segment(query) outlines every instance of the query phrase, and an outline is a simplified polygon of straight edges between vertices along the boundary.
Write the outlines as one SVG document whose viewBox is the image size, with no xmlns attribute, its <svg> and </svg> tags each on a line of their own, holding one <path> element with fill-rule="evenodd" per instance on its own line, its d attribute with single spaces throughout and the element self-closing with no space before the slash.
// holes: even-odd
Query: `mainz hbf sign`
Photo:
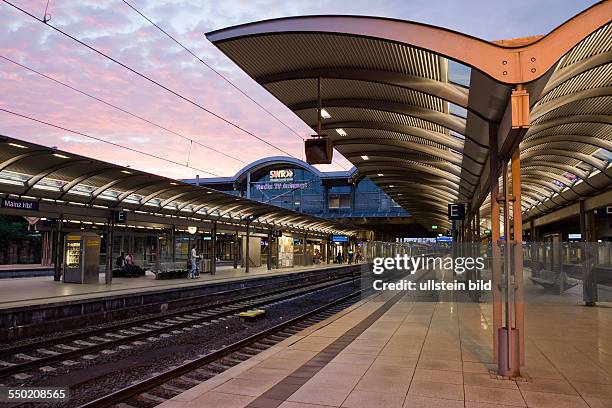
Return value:
<svg viewBox="0 0 612 408">
<path fill-rule="evenodd" d="M 19 199 L 3 198 L 2 201 L 2 207 L 7 208 L 23 210 L 36 211 L 39 209 L 39 203 L 36 201 Z"/>
</svg>

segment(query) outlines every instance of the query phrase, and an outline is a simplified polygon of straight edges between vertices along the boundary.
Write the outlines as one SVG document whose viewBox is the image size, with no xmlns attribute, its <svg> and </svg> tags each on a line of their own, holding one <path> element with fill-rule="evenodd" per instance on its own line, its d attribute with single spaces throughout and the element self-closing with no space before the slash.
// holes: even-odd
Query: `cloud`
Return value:
<svg viewBox="0 0 612 408">
<path fill-rule="evenodd" d="M 7 6 L 0 4 L 0 54 L 25 64 L 194 140 L 237 158 L 232 159 L 111 108 L 0 59 L 0 80 L 3 84 L 0 106 L 93 136 L 116 142 L 182 163 L 190 159 L 190 165 L 222 175 L 232 175 L 247 163 L 280 152 L 212 115 L 107 60 Z M 556 1 L 450 1 L 416 0 L 408 2 L 397 0 L 365 1 L 313 0 L 309 1 L 233 0 L 216 1 L 182 0 L 149 1 L 130 0 L 141 10 L 278 117 L 301 136 L 309 135 L 312 131 L 287 108 L 240 70 L 204 37 L 205 32 L 227 26 L 276 17 L 313 14 L 348 14 L 371 15 L 420 21 L 462 31 L 488 40 L 545 33 L 594 2 Z M 88 0 L 76 2 L 51 1 L 49 11 L 52 23 L 221 116 L 299 158 L 303 156 L 301 139 L 254 104 L 120 1 L 103 2 Z M 196 170 L 174 165 L 73 134 L 0 113 L 0 133 L 64 149 L 171 177 L 193 177 Z M 40 17 L 44 14 L 44 1 L 24 0 L 18 5 Z M 350 167 L 348 160 L 336 155 L 343 166 Z M 325 169 L 339 169 L 336 164 Z"/>
</svg>

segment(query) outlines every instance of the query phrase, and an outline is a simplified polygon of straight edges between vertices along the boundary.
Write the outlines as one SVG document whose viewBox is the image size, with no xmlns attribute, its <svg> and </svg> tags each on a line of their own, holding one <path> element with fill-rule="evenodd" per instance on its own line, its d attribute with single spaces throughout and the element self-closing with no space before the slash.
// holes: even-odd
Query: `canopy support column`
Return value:
<svg viewBox="0 0 612 408">
<path fill-rule="evenodd" d="M 111 284 L 113 275 L 113 251 L 114 231 L 115 219 L 114 214 L 107 219 L 106 246 L 106 256 L 105 279 L 105 284 Z M 158 263 L 159 255 L 158 250 L 156 250 L 156 263 Z M 159 238 L 156 241 L 156 247 L 159 247 Z"/>
<path fill-rule="evenodd" d="M 517 146 L 512 154 L 511 162 L 512 178 L 513 206 L 513 229 L 514 263 L 515 295 L 514 303 L 515 311 L 515 328 L 518 330 L 519 338 L 518 350 L 520 358 L 520 366 L 525 365 L 524 316 L 523 260 L 522 239 L 523 230 L 521 200 L 521 173 L 520 150 Z"/>
<path fill-rule="evenodd" d="M 237 269 L 238 264 L 239 250 L 239 243 L 238 234 L 237 230 L 234 236 L 234 240 L 233 244 L 234 248 L 233 259 L 233 269 Z"/>
<path fill-rule="evenodd" d="M 596 241 L 593 236 L 591 227 L 592 225 L 592 213 L 587 212 L 585 209 L 585 204 L 584 200 L 579 200 L 580 216 L 581 240 L 583 244 L 583 300 L 586 306 L 595 306 L 598 299 L 598 291 L 597 284 L 593 270 L 595 251 L 592 250 L 592 243 Z"/>
<path fill-rule="evenodd" d="M 245 273 L 249 273 L 250 269 L 250 224 L 247 220 L 246 227 L 246 238 L 244 259 L 245 265 Z"/>
<path fill-rule="evenodd" d="M 268 236 L 267 255 L 267 269 L 268 271 L 272 269 L 272 238 L 273 238 L 271 229 L 268 232 Z"/>
<path fill-rule="evenodd" d="M 499 161 L 497 155 L 498 150 L 497 141 L 497 127 L 493 124 L 489 124 L 489 152 L 490 174 L 491 230 L 491 248 L 492 252 L 491 261 L 493 308 L 493 347 L 495 360 L 499 360 L 499 345 L 498 338 L 502 326 L 501 279 L 501 259 L 500 242 L 499 197 Z"/>
<path fill-rule="evenodd" d="M 307 258 L 306 254 L 307 248 L 307 234 L 304 234 L 303 237 L 302 252 L 303 250 L 303 266 L 307 266 Z"/>
<path fill-rule="evenodd" d="M 216 270 L 217 248 L 217 221 L 213 221 L 213 225 L 211 233 L 212 237 L 211 238 L 212 247 L 211 258 L 211 275 L 215 275 L 216 274 Z"/>
<path fill-rule="evenodd" d="M 498 373 L 503 376 L 516 377 L 520 375 L 520 366 L 524 364 L 524 321 L 522 257 L 522 239 L 520 150 L 519 145 L 530 125 L 529 92 L 519 83 L 511 94 L 506 110 L 498 128 L 490 127 L 490 144 L 489 148 L 491 171 L 491 188 L 492 232 L 493 249 L 492 260 L 494 311 L 493 321 L 496 338 L 494 348 L 498 364 Z M 503 271 L 499 235 L 499 201 L 504 203 L 504 248 Z M 499 170 L 500 164 L 503 170 L 503 197 L 499 198 Z M 512 194 L 510 193 L 508 181 L 508 161 L 510 161 L 513 179 Z M 515 202 L 512 215 L 513 229 L 513 236 L 511 236 L 511 224 L 510 204 L 511 200 Z M 502 312 L 505 312 L 505 322 L 502 321 Z M 498 159 L 500 154 L 503 155 L 502 160 Z"/>
<path fill-rule="evenodd" d="M 54 281 L 60 281 L 62 274 L 63 250 L 63 214 L 60 214 L 57 220 L 56 233 L 55 247 L 54 268 Z"/>
</svg>

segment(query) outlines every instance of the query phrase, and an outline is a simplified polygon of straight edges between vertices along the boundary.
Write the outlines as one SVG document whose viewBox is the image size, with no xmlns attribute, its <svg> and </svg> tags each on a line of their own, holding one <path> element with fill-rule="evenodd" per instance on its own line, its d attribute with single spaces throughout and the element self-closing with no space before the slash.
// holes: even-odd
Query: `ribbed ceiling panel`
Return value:
<svg viewBox="0 0 612 408">
<path fill-rule="evenodd" d="M 556 87 L 539 101 L 538 104 L 542 104 L 557 98 L 573 93 L 589 89 L 610 86 L 612 85 L 612 63 L 610 63 L 605 65 L 592 69 L 572 78 Z"/>
<path fill-rule="evenodd" d="M 592 122 L 581 122 L 577 123 L 573 123 L 555 126 L 550 127 L 535 133 L 530 130 L 524 140 L 530 139 L 532 136 L 540 137 L 556 135 L 582 135 L 586 137 L 595 137 L 607 140 L 612 141 L 612 125 Z"/>
<path fill-rule="evenodd" d="M 612 23 L 610 23 L 596 31 L 581 42 L 568 53 L 561 61 L 558 67 L 559 69 L 564 68 L 574 63 L 581 61 L 598 54 L 612 50 Z"/>
<path fill-rule="evenodd" d="M 359 138 L 375 140 L 376 139 L 383 139 L 406 142 L 433 147 L 448 152 L 448 148 L 441 144 L 437 143 L 418 137 L 395 132 L 380 130 L 375 130 L 354 128 L 347 130 L 347 138 Z M 341 141 L 344 137 L 335 135 L 335 138 Z"/>
<path fill-rule="evenodd" d="M 448 129 L 442 126 L 414 117 L 396 113 L 384 111 L 369 109 L 346 107 L 328 107 L 324 108 L 330 113 L 331 118 L 325 119 L 323 123 L 330 122 L 359 121 L 401 124 L 421 128 L 443 134 L 448 134 Z M 317 112 L 315 108 L 307 110 L 296 112 L 305 122 L 314 125 L 316 121 Z"/>
<path fill-rule="evenodd" d="M 532 124 L 538 124 L 554 118 L 568 116 L 576 115 L 597 114 L 608 115 L 612 114 L 612 96 L 602 96 L 600 97 L 589 98 L 564 105 L 533 120 Z"/>
<path fill-rule="evenodd" d="M 325 106 L 325 99 L 357 99 L 390 101 L 444 112 L 445 103 L 442 99 L 420 92 L 404 88 L 372 82 L 354 80 L 332 79 L 321 79 L 321 97 Z M 265 84 L 266 89 L 287 105 L 291 105 L 304 102 L 317 102 L 317 79 L 301 79 Z"/>
<path fill-rule="evenodd" d="M 237 60 L 248 73 L 255 78 L 282 72 L 321 68 L 347 68 L 370 69 L 404 73 L 410 75 L 419 76 L 440 81 L 440 57 L 432 53 L 404 45 L 362 37 L 312 33 L 285 33 L 281 35 L 264 35 L 227 41 L 216 44 L 220 49 Z"/>
</svg>

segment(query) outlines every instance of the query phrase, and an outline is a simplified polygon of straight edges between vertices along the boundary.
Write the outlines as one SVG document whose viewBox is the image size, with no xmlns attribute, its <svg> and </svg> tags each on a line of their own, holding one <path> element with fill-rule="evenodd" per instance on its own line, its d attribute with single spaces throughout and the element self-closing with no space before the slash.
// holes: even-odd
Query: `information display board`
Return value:
<svg viewBox="0 0 612 408">
<path fill-rule="evenodd" d="M 292 267 L 293 265 L 294 252 L 293 243 L 293 237 L 283 236 L 277 238 L 278 244 L 278 251 L 279 267 Z"/>
</svg>

